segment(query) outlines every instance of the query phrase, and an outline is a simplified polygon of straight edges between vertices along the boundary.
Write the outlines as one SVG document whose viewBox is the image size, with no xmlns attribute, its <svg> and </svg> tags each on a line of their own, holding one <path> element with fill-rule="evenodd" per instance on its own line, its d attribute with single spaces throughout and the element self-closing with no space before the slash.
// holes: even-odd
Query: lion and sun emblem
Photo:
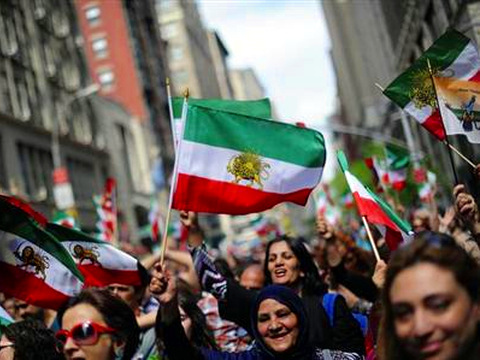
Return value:
<svg viewBox="0 0 480 360">
<path fill-rule="evenodd" d="M 269 170 L 271 166 L 260 157 L 259 155 L 252 151 L 246 151 L 232 157 L 227 165 L 227 171 L 234 176 L 233 183 L 238 184 L 242 181 L 247 181 L 246 186 L 250 187 L 257 186 L 261 191 L 263 188 L 263 181 L 267 180 L 269 176 Z"/>
</svg>

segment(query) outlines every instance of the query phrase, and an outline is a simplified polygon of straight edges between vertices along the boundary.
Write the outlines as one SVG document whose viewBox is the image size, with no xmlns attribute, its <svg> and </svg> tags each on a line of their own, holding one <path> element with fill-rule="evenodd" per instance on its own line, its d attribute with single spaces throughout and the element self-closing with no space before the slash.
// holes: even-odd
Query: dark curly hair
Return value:
<svg viewBox="0 0 480 360">
<path fill-rule="evenodd" d="M 57 351 L 56 340 L 53 331 L 46 328 L 42 322 L 32 319 L 28 319 L 23 321 L 11 324 L 1 328 L 2 334 L 6 336 L 8 340 L 14 344 L 14 360 L 60 360 L 64 359 L 63 355 Z"/>
<path fill-rule="evenodd" d="M 89 288 L 84 290 L 76 296 L 70 299 L 63 308 L 59 312 L 58 317 L 62 322 L 64 313 L 70 308 L 80 304 L 88 304 L 94 307 L 102 316 L 106 324 L 110 327 L 116 330 L 115 336 L 124 341 L 126 345 L 124 351 L 123 360 L 130 360 L 135 353 L 139 342 L 139 338 L 140 330 L 136 319 L 132 309 L 122 300 L 114 296 L 107 289 Z"/>
<path fill-rule="evenodd" d="M 299 262 L 300 267 L 300 271 L 304 273 L 304 276 L 301 280 L 300 286 L 303 295 L 322 295 L 326 293 L 328 289 L 326 284 L 324 283 L 319 274 L 319 271 L 305 245 L 304 241 L 300 238 L 290 237 L 286 235 L 282 235 L 268 242 L 266 248 L 266 252 L 264 264 L 264 275 L 265 273 L 266 284 L 272 284 L 271 274 L 268 269 L 268 261 L 270 254 L 270 249 L 273 244 L 281 242 L 286 242 L 289 247 L 292 251 Z"/>
</svg>

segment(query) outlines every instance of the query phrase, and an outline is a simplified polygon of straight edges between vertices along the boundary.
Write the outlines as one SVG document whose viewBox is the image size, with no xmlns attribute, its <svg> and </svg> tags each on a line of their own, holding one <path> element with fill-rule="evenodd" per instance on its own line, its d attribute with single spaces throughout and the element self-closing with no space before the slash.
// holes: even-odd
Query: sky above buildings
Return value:
<svg viewBox="0 0 480 360">
<path fill-rule="evenodd" d="M 332 114 L 335 108 L 336 85 L 334 72 L 330 57 L 330 41 L 320 2 L 315 0 L 198 0 L 199 9 L 207 27 L 217 30 L 229 52 L 229 64 L 231 68 L 240 68 L 251 67 L 255 70 L 267 93 L 274 103 L 280 119 L 288 122 L 301 121 L 310 127 L 317 128 L 323 132 L 321 126 L 327 122 L 328 116 Z"/>
</svg>

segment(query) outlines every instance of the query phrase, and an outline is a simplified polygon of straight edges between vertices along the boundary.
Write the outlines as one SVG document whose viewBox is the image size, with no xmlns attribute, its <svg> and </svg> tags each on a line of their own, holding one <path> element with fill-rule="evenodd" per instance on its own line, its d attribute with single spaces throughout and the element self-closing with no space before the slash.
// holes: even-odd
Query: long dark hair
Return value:
<svg viewBox="0 0 480 360">
<path fill-rule="evenodd" d="M 198 306 L 196 297 L 187 292 L 179 291 L 178 296 L 179 304 L 187 316 L 191 319 L 192 327 L 191 339 L 190 340 L 192 344 L 198 347 L 202 347 L 212 349 L 218 349 L 218 348 L 212 334 L 207 328 L 206 317 Z"/>
<path fill-rule="evenodd" d="M 392 306 L 390 299 L 390 292 L 394 281 L 400 272 L 419 263 L 428 263 L 436 265 L 451 272 L 460 286 L 464 288 L 474 304 L 480 302 L 480 266 L 461 247 L 457 245 L 454 239 L 446 235 L 425 231 L 415 236 L 413 242 L 397 250 L 393 255 L 388 265 L 382 296 L 382 315 L 378 343 L 378 355 L 381 360 L 399 360 L 409 358 L 409 354 L 406 353 L 396 334 Z M 474 358 L 479 357 L 476 353 Z"/>
<path fill-rule="evenodd" d="M 123 360 L 130 360 L 135 353 L 139 342 L 139 338 L 140 330 L 135 316 L 132 309 L 122 300 L 114 296 L 106 289 L 89 288 L 85 289 L 76 296 L 70 299 L 64 307 L 59 312 L 59 320 L 63 321 L 63 316 L 66 310 L 79 304 L 88 304 L 94 307 L 102 316 L 106 324 L 110 327 L 116 330 L 115 336 L 119 339 L 125 341 L 125 346 Z"/>
<path fill-rule="evenodd" d="M 304 241 L 299 238 L 290 237 L 286 235 L 282 235 L 268 242 L 266 249 L 266 253 L 264 265 L 264 271 L 266 282 L 266 284 L 272 284 L 271 274 L 268 269 L 268 260 L 271 246 L 276 243 L 285 241 L 298 260 L 300 267 L 300 271 L 304 273 L 304 276 L 301 280 L 301 291 L 302 295 L 323 295 L 328 289 L 326 284 L 322 280 L 319 274 L 319 271 L 305 245 Z"/>
</svg>

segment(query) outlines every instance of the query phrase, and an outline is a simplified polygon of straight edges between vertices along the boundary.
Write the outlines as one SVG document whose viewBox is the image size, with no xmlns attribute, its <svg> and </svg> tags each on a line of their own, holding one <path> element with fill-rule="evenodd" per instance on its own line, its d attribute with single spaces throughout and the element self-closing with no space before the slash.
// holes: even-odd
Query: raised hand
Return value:
<svg viewBox="0 0 480 360">
<path fill-rule="evenodd" d="M 175 279 L 167 272 L 169 271 L 164 271 L 162 266 L 160 262 L 157 262 L 154 266 L 151 280 L 150 284 L 149 289 L 153 296 L 162 304 L 169 303 L 172 299 L 176 297 L 177 289 L 176 291 Z"/>
</svg>

